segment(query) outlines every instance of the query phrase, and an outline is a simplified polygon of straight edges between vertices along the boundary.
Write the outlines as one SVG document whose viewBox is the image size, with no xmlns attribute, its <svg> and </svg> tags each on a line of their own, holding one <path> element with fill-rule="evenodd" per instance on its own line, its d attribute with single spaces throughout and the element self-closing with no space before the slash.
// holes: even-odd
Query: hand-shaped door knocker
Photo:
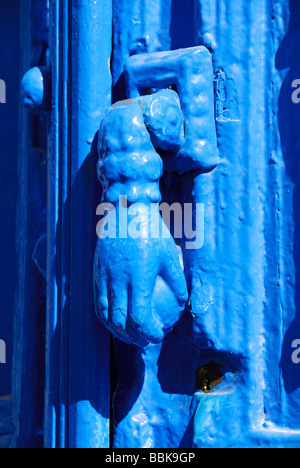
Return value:
<svg viewBox="0 0 300 468">
<path fill-rule="evenodd" d="M 94 274 L 95 302 L 97 315 L 114 336 L 125 342 L 143 347 L 151 343 L 160 343 L 180 319 L 188 299 L 187 285 L 175 242 L 162 219 L 159 210 L 161 198 L 159 183 L 164 168 L 181 174 L 195 170 L 204 171 L 211 169 L 218 164 L 214 112 L 213 74 L 211 54 L 204 46 L 180 51 L 139 55 L 130 58 L 125 69 L 129 100 L 117 103 L 109 109 L 102 123 L 99 134 L 99 152 L 98 175 L 104 190 L 102 219 L 98 232 L 99 238 L 95 255 Z M 144 88 L 161 89 L 150 96 L 139 96 Z M 178 93 L 167 88 L 175 85 Z M 161 149 L 164 161 L 158 153 Z"/>
</svg>

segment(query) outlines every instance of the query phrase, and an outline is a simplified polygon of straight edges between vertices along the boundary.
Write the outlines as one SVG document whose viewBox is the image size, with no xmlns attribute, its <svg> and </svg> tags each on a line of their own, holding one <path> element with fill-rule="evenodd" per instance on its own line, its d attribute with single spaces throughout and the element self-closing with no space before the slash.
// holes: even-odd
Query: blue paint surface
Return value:
<svg viewBox="0 0 300 468">
<path fill-rule="evenodd" d="M 0 303 L 0 338 L 6 342 L 7 350 L 7 364 L 0 366 L 0 396 L 11 394 L 11 383 L 13 340 L 13 317 L 14 297 L 16 286 L 17 259 L 15 242 L 16 234 L 16 217 L 18 188 L 17 183 L 18 147 L 18 129 L 19 83 L 18 69 L 19 51 L 18 45 L 19 31 L 19 0 L 14 0 L 1 5 L 0 26 L 0 46 L 1 50 L 0 71 L 0 78 L 6 83 L 6 104 L 0 104 L 0 148 L 2 167 L 0 178 L 1 194 L 0 201 L 2 225 L 0 237 L 1 286 Z"/>
<path fill-rule="evenodd" d="M 96 175 L 97 151 L 97 131 L 111 100 L 111 77 L 110 70 L 112 7 L 111 0 L 61 2 L 54 0 L 50 5 L 51 28 L 50 33 L 52 76 L 52 101 L 54 105 L 49 123 L 50 139 L 48 158 L 48 209 L 47 290 L 46 368 L 45 421 L 45 447 L 97 448 L 109 446 L 110 388 L 110 336 L 95 316 L 93 294 L 93 260 L 97 238 L 95 230 L 96 222 L 96 208 L 101 197 Z"/>
<path fill-rule="evenodd" d="M 291 343 L 296 334 L 297 313 L 293 303 L 297 289 L 294 272 L 298 262 L 297 242 L 292 240 L 297 231 L 297 203 L 292 201 L 292 192 L 297 198 L 298 166 L 290 163 L 293 152 L 298 147 L 295 127 L 297 108 L 291 106 L 290 85 L 297 72 L 294 54 L 283 63 L 284 49 L 295 50 L 299 9 L 295 2 L 257 2 L 234 5 L 229 0 L 188 2 L 182 13 L 182 4 L 167 1 L 158 1 L 142 13 L 141 2 L 120 3 L 115 12 L 113 79 L 115 86 L 115 101 L 126 97 L 123 72 L 124 65 L 129 97 L 135 98 L 146 90 L 173 85 L 179 95 L 187 132 L 191 131 L 190 152 L 180 150 L 178 162 L 172 169 L 164 153 L 160 152 L 166 169 L 178 172 L 163 176 L 160 186 L 163 200 L 205 204 L 205 245 L 200 251 L 183 251 L 185 270 L 190 296 L 188 307 L 181 320 L 162 345 L 153 345 L 142 351 L 117 342 L 118 385 L 114 400 L 115 434 L 114 441 L 115 447 L 161 447 L 280 446 L 299 445 L 299 425 L 296 421 L 298 402 L 297 369 L 291 360 Z M 182 85 L 180 70 L 181 59 L 187 51 L 179 51 L 173 65 L 170 54 L 160 51 L 204 44 L 209 49 L 203 54 L 212 61 L 212 69 L 206 73 L 205 86 L 214 86 L 214 94 L 206 88 L 208 110 L 206 124 L 196 119 L 189 129 L 189 124 L 206 106 L 195 105 L 192 88 L 194 64 L 184 63 L 189 86 Z M 195 388 L 194 373 L 196 368 L 213 360 L 223 366 L 223 384 L 209 395 L 198 394 Z M 203 159 L 199 153 L 200 133 L 204 128 L 209 144 L 204 144 Z M 161 21 L 167 22 L 169 35 L 162 36 L 157 24 Z M 199 77 L 205 68 L 199 66 L 194 74 Z M 290 324 L 296 314 L 296 318 L 286 334 L 286 321 Z M 213 136 L 216 128 L 218 151 Z M 164 20 L 158 18 L 163 8 Z M 288 66 L 293 70 L 286 77 Z M 294 167 L 292 177 L 289 167 Z"/>
<path fill-rule="evenodd" d="M 125 448 L 300 447 L 300 370 L 292 360 L 293 342 L 299 338 L 299 107 L 291 102 L 292 81 L 300 78 L 299 45 L 300 8 L 298 0 L 242 0 L 123 0 L 86 2 L 82 0 L 63 2 L 52 0 L 51 5 L 50 54 L 44 48 L 48 33 L 44 27 L 32 27 L 33 58 L 28 67 L 49 62 L 52 68 L 52 114 L 49 120 L 48 203 L 41 202 L 43 217 L 48 209 L 46 369 L 45 445 L 51 447 L 108 447 Z M 126 212 L 130 222 L 135 218 L 134 203 L 144 203 L 139 209 L 140 228 L 148 234 L 149 205 L 164 202 L 191 203 L 195 220 L 197 203 L 204 204 L 204 247 L 190 251 L 182 238 L 183 272 L 174 240 L 160 238 L 128 239 L 107 237 L 98 241 L 93 274 L 93 259 L 96 246 L 96 207 L 102 200 L 110 211 L 108 219 L 112 228 Z M 30 420 L 29 445 L 37 440 L 32 432 L 37 426 L 28 415 L 35 397 L 39 373 L 34 374 L 32 364 L 45 362 L 31 351 L 41 350 L 40 342 L 29 343 L 30 333 L 43 329 L 43 320 L 38 320 L 37 289 L 44 280 L 34 264 L 32 257 L 45 275 L 45 266 L 39 256 L 40 225 L 32 222 L 23 239 L 30 248 L 30 264 L 23 264 L 32 293 L 34 314 L 29 314 L 30 297 L 26 296 L 24 344 L 31 352 L 24 365 L 20 419 L 21 433 Z M 3 234 L 3 265 L 10 265 L 3 273 L 3 305 L 0 316 L 11 306 L 14 250 L 11 237 Z M 7 188 L 7 174 L 13 177 L 16 160 L 13 116 L 8 111 L 1 141 L 7 154 L 2 186 Z M 221 367 L 223 381 L 207 395 L 196 388 L 195 370 L 213 361 Z M 28 170 L 27 186 L 34 202 L 28 220 L 33 220 L 41 185 L 34 185 L 35 174 Z M 9 366 L 0 382 L 0 394 L 10 392 Z M 12 349 L 12 322 L 5 321 L 4 332 Z M 38 2 L 31 21 L 37 26 L 43 4 Z M 37 152 L 30 151 L 30 168 L 39 166 Z M 12 32 L 4 21 L 3 34 L 6 40 Z M 127 195 L 128 205 L 125 209 L 118 197 Z M 34 102 L 40 104 L 43 96 L 40 87 Z M 114 335 L 114 345 L 110 348 L 110 337 L 103 325 Z M 33 415 L 44 413 L 36 402 Z M 40 135 L 40 126 L 33 126 L 32 135 Z M 8 82 L 14 75 L 13 67 L 9 69 Z M 9 182 L 9 190 L 16 190 L 15 183 Z M 0 66 L 0 78 L 7 79 Z M 97 316 L 94 311 L 93 282 Z M 98 185 L 97 171 L 103 190 Z"/>
</svg>

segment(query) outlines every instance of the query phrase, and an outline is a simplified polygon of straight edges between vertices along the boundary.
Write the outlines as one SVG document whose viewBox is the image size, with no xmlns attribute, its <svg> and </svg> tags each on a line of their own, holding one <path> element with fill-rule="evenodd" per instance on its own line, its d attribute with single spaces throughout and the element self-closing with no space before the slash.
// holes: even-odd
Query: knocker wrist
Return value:
<svg viewBox="0 0 300 468">
<path fill-rule="evenodd" d="M 131 181 L 127 181 L 124 183 L 115 183 L 110 186 L 107 191 L 106 198 L 108 202 L 114 204 L 116 207 L 122 205 L 130 206 L 130 205 L 139 203 L 147 206 L 151 206 L 151 204 L 158 204 L 161 200 L 161 195 L 159 186 L 159 182 Z"/>
</svg>

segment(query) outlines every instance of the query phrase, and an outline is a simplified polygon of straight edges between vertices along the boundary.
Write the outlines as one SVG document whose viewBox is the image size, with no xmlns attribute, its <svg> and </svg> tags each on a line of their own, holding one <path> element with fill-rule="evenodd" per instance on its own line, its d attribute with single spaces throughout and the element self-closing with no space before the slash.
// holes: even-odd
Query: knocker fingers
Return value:
<svg viewBox="0 0 300 468">
<path fill-rule="evenodd" d="M 188 300 L 188 294 L 186 280 L 183 270 L 180 263 L 176 249 L 171 251 L 168 249 L 162 260 L 161 266 L 160 275 L 169 286 L 173 292 L 177 300 L 180 307 L 184 308 Z"/>
<path fill-rule="evenodd" d="M 99 318 L 103 324 L 107 324 L 108 320 L 109 303 L 108 296 L 108 290 L 107 275 L 104 273 L 94 273 L 94 283 L 95 299 L 96 311 Z"/>
<path fill-rule="evenodd" d="M 128 307 L 129 307 L 129 301 L 128 288 L 127 284 L 110 283 L 109 308 L 109 327 L 112 333 L 115 337 L 124 341 L 130 344 L 134 344 L 143 347 L 150 343 L 141 337 L 134 327 L 133 327 L 130 319 Z"/>
<path fill-rule="evenodd" d="M 159 343 L 163 341 L 164 337 L 163 325 L 153 312 L 152 301 L 155 282 L 152 287 L 147 290 L 142 287 L 141 284 L 136 284 L 131 288 L 129 298 L 129 314 L 132 325 L 139 335 L 150 343 Z"/>
</svg>

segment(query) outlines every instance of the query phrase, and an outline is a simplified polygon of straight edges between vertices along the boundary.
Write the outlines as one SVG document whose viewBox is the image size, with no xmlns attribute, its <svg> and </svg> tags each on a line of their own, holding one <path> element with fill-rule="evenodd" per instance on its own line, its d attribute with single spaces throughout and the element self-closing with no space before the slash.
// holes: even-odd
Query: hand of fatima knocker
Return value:
<svg viewBox="0 0 300 468">
<path fill-rule="evenodd" d="M 173 328 L 180 318 L 188 299 L 186 280 L 180 263 L 176 246 L 159 213 L 160 194 L 159 183 L 164 168 L 182 174 L 196 169 L 205 170 L 217 165 L 216 137 L 209 129 L 213 113 L 212 70 L 210 53 L 203 47 L 193 49 L 132 57 L 127 65 L 128 91 L 132 99 L 118 103 L 109 109 L 102 123 L 99 134 L 99 155 L 98 172 L 104 191 L 104 200 L 109 213 L 100 224 L 99 237 L 95 258 L 94 274 L 96 311 L 100 319 L 114 336 L 128 343 L 144 347 L 151 343 L 160 343 Z M 179 95 L 174 91 L 166 89 L 144 97 L 139 97 L 139 87 L 166 87 L 176 83 Z M 164 163 L 158 153 L 159 149 L 165 153 Z M 134 224 L 137 217 L 139 221 L 138 235 Z"/>
</svg>

